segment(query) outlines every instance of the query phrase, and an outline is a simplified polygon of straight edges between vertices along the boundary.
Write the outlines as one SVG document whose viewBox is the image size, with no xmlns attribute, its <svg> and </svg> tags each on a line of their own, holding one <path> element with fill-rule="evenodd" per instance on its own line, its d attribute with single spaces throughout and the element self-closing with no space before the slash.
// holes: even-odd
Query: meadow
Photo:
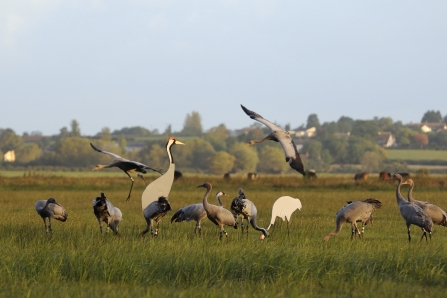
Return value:
<svg viewBox="0 0 447 298">
<path fill-rule="evenodd" d="M 413 241 L 408 243 L 405 223 L 398 210 L 395 195 L 395 183 L 371 178 L 361 185 L 356 186 L 351 176 L 332 176 L 310 181 L 296 175 L 284 176 L 261 176 L 258 180 L 250 181 L 240 176 L 226 181 L 216 176 L 185 176 L 174 183 L 169 199 L 173 209 L 160 223 L 159 237 L 137 237 L 146 225 L 141 210 L 140 197 L 145 184 L 137 177 L 130 202 L 125 200 L 130 182 L 124 174 L 105 176 L 61 176 L 49 174 L 22 174 L 16 175 L 0 175 L 0 203 L 3 213 L 0 219 L 0 297 L 148 297 L 152 296 L 175 297 L 442 297 L 447 291 L 447 229 L 436 225 L 431 242 L 419 241 L 421 230 L 412 226 Z M 241 186 L 247 197 L 256 204 L 258 211 L 258 226 L 268 227 L 273 201 L 286 194 L 301 200 L 303 208 L 293 213 L 289 228 L 279 217 L 270 231 L 271 236 L 260 242 L 259 233 L 251 228 L 246 236 L 239 229 L 227 228 L 228 239 L 219 240 L 217 227 L 209 221 L 204 222 L 202 236 L 194 235 L 194 222 L 170 223 L 170 218 L 180 207 L 201 201 L 205 192 L 204 188 L 195 188 L 206 181 L 212 183 L 214 194 L 221 189 L 230 195 L 222 199 L 227 209 Z M 374 213 L 374 226 L 366 225 L 364 240 L 350 240 L 350 225 L 345 225 L 339 235 L 324 243 L 323 236 L 335 230 L 335 214 L 348 201 L 362 200 L 371 197 L 379 199 L 384 206 Z M 120 236 L 100 232 L 90 203 L 103 190 L 110 201 L 123 212 L 123 220 L 120 225 Z M 429 201 L 447 209 L 446 176 L 414 177 L 415 185 L 414 195 L 416 199 Z M 46 234 L 42 220 L 34 208 L 35 201 L 55 197 L 69 213 L 68 222 L 53 221 L 53 234 Z M 407 188 L 402 186 L 402 193 L 406 194 Z M 212 194 L 208 201 L 216 202 Z M 148 176 L 149 181 L 157 176 Z"/>
<path fill-rule="evenodd" d="M 419 160 L 430 161 L 432 160 L 447 161 L 447 150 L 420 150 L 394 149 L 392 150 L 386 150 L 389 159 L 394 160 Z"/>
</svg>

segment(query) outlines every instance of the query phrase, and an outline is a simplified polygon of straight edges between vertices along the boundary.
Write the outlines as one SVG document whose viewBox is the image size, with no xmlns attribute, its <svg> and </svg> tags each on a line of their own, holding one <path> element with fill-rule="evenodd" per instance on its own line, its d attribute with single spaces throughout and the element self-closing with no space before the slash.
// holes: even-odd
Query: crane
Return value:
<svg viewBox="0 0 447 298">
<path fill-rule="evenodd" d="M 100 192 L 100 197 L 95 198 L 92 203 L 93 207 L 93 211 L 97 219 L 99 226 L 101 234 L 103 230 L 102 227 L 102 222 L 105 222 L 107 226 L 107 231 L 108 233 L 110 228 L 116 234 L 118 234 L 118 226 L 122 219 L 122 214 L 119 208 L 115 207 L 105 196 L 104 192 Z"/>
<path fill-rule="evenodd" d="M 52 231 L 52 224 L 51 222 L 52 218 L 64 222 L 68 219 L 68 215 L 64 207 L 57 202 L 54 198 L 50 198 L 47 200 L 40 200 L 35 203 L 35 208 L 37 212 L 42 218 L 44 222 L 45 228 L 47 233 Z M 46 219 L 48 218 L 49 226 L 47 227 Z"/>
</svg>

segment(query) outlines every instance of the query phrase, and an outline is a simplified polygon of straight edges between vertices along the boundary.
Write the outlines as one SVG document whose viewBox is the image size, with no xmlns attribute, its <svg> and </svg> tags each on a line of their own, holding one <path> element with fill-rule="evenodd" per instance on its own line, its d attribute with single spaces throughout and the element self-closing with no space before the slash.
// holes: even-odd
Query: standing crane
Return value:
<svg viewBox="0 0 447 298">
<path fill-rule="evenodd" d="M 270 224 L 267 229 L 268 231 L 272 225 L 273 226 L 276 220 L 276 217 L 280 217 L 282 220 L 287 222 L 287 230 L 289 234 L 289 221 L 290 223 L 292 213 L 297 209 L 301 210 L 302 206 L 301 202 L 299 199 L 288 196 L 283 196 L 278 198 L 273 205 L 272 210 L 272 214 Z"/>
<path fill-rule="evenodd" d="M 220 227 L 219 238 L 222 239 L 224 232 L 228 240 L 228 235 L 224 227 L 227 226 L 232 226 L 237 230 L 237 223 L 234 218 L 233 214 L 222 206 L 218 206 L 214 205 L 208 203 L 208 197 L 212 189 L 212 186 L 208 181 L 203 184 L 196 187 L 201 187 L 206 188 L 206 192 L 203 198 L 203 206 L 206 212 L 208 219 L 216 225 Z"/>
<path fill-rule="evenodd" d="M 92 203 L 93 207 L 93 211 L 97 219 L 99 226 L 101 234 L 103 230 L 102 227 L 102 222 L 106 223 L 107 227 L 107 234 L 110 228 L 117 236 L 118 232 L 118 226 L 122 219 L 122 214 L 119 208 L 115 207 L 105 196 L 104 192 L 100 192 L 100 197 L 95 198 Z"/>
<path fill-rule="evenodd" d="M 194 220 L 196 221 L 195 232 L 199 231 L 200 235 L 202 230 L 201 224 L 207 216 L 207 214 L 203 206 L 203 203 L 197 203 L 180 208 L 171 218 L 171 222 L 180 222 Z M 218 201 L 218 205 L 222 207 L 222 203 L 220 199 L 221 196 L 227 196 L 225 192 L 221 191 L 216 193 L 216 200 Z"/>
<path fill-rule="evenodd" d="M 262 239 L 269 236 L 269 234 L 267 230 L 263 228 L 257 227 L 257 209 L 253 202 L 247 199 L 241 187 L 238 191 L 239 196 L 234 199 L 231 204 L 230 208 L 233 214 L 234 218 L 237 223 L 237 217 L 241 216 L 241 229 L 244 234 L 244 227 L 243 220 L 245 219 L 247 222 L 246 232 L 248 237 L 248 221 L 256 231 L 261 231 L 263 235 Z"/>
<path fill-rule="evenodd" d="M 170 204 L 167 199 L 171 189 L 174 180 L 175 164 L 171 151 L 171 147 L 176 144 L 181 145 L 185 144 L 172 137 L 170 137 L 166 145 L 166 149 L 170 163 L 167 171 L 162 175 L 148 185 L 147 186 L 144 191 L 141 198 L 143 214 L 147 223 L 147 228 L 139 235 L 143 235 L 149 231 L 149 228 L 152 228 L 152 222 L 155 220 L 157 224 L 157 228 L 155 232 L 151 231 L 153 235 L 158 235 L 158 224 L 161 219 L 171 208 Z"/>
<path fill-rule="evenodd" d="M 37 212 L 42 218 L 44 222 L 45 228 L 47 233 L 52 231 L 52 224 L 51 222 L 52 218 L 64 222 L 68 219 L 68 215 L 64 207 L 59 204 L 54 198 L 50 198 L 47 200 L 40 200 L 35 203 L 35 208 Z M 47 227 L 46 219 L 48 218 L 49 226 Z"/>
<path fill-rule="evenodd" d="M 399 207 L 400 212 L 406 223 L 408 234 L 408 239 L 411 243 L 411 237 L 410 228 L 411 224 L 419 226 L 423 232 L 421 239 L 425 236 L 427 242 L 427 232 L 428 232 L 431 240 L 431 235 L 432 231 L 433 223 L 432 219 L 428 216 L 422 208 L 417 205 L 407 201 L 403 198 L 401 194 L 400 189 L 402 182 L 402 176 L 398 174 L 392 175 L 392 179 L 397 180 L 398 184 L 396 188 L 396 197 L 397 203 Z"/>
<path fill-rule="evenodd" d="M 284 130 L 280 127 L 265 119 L 260 115 L 254 112 L 249 110 L 241 104 L 243 110 L 250 118 L 255 120 L 263 124 L 268 127 L 271 131 L 266 137 L 260 140 L 253 140 L 248 143 L 248 145 L 254 145 L 254 144 L 270 140 L 272 141 L 279 142 L 283 148 L 286 159 L 290 166 L 292 168 L 300 173 L 304 176 L 305 174 L 304 167 L 297 149 L 288 131 Z"/>
<path fill-rule="evenodd" d="M 373 212 L 377 209 L 381 208 L 382 204 L 379 200 L 373 198 L 369 198 L 361 201 L 350 202 L 339 210 L 336 215 L 336 230 L 332 233 L 325 235 L 324 240 L 328 241 L 331 236 L 335 236 L 339 234 L 343 225 L 347 222 L 351 224 L 351 239 L 354 238 L 356 233 L 361 234 L 356 223 L 361 221 L 364 226 L 368 220 L 369 221 Z"/>
<path fill-rule="evenodd" d="M 131 181 L 131 185 L 127 199 L 127 202 L 130 198 L 134 182 L 133 177 L 128 173 L 137 173 L 138 177 L 142 178 L 145 183 L 147 184 L 144 178 L 141 173 L 146 174 L 148 170 L 154 171 L 163 174 L 158 170 L 150 167 L 141 163 L 135 161 L 131 161 L 123 158 L 113 153 L 102 150 L 98 148 L 91 143 L 90 142 L 91 147 L 96 151 L 112 156 L 114 160 L 111 164 L 107 165 L 103 165 L 99 164 L 91 170 L 99 170 L 105 168 L 109 168 L 116 167 L 123 171 L 129 177 Z"/>
<path fill-rule="evenodd" d="M 406 181 L 401 184 L 405 184 L 409 185 L 408 196 L 407 194 L 408 201 L 417 205 L 422 208 L 427 215 L 432 219 L 433 223 L 439 225 L 443 226 L 447 226 L 447 213 L 442 209 L 436 205 L 430 203 L 417 200 L 413 199 L 412 192 L 414 188 L 414 183 L 412 179 L 407 179 Z"/>
<path fill-rule="evenodd" d="M 147 225 L 145 229 L 141 232 L 139 236 L 141 237 L 145 234 L 150 230 L 153 237 L 158 236 L 159 224 L 160 220 L 171 210 L 172 210 L 169 202 L 166 197 L 161 196 L 158 200 L 150 203 L 144 210 L 144 216 L 146 220 Z M 156 225 L 155 230 L 153 229 L 154 225 L 154 221 Z"/>
</svg>

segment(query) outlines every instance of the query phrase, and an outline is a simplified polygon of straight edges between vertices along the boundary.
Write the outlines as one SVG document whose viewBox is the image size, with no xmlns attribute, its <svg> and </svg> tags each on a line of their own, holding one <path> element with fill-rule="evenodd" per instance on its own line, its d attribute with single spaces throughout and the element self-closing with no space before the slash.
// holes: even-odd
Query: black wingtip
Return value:
<svg viewBox="0 0 447 298">
<path fill-rule="evenodd" d="M 95 151 L 100 152 L 102 151 L 96 147 L 91 143 L 90 144 L 91 146 Z"/>
</svg>

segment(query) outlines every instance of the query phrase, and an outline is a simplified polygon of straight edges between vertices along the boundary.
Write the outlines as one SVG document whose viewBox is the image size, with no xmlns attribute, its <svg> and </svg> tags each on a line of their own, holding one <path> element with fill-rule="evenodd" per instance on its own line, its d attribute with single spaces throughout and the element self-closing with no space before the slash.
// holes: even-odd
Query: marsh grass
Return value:
<svg viewBox="0 0 447 298">
<path fill-rule="evenodd" d="M 191 176 L 174 183 L 169 199 L 174 210 L 161 221 L 159 238 L 146 237 L 141 239 L 137 236 L 145 226 L 139 198 L 145 185 L 136 180 L 131 200 L 126 202 L 128 179 L 117 177 L 76 178 L 72 177 L 32 177 L 25 179 L 0 177 L 2 215 L 0 219 L 0 244 L 2 251 L 0 262 L 0 296 L 33 297 L 147 297 L 151 296 L 188 297 L 369 297 L 378 296 L 391 297 L 444 296 L 447 289 L 447 263 L 446 248 L 447 230 L 436 226 L 431 243 L 418 242 L 421 232 L 416 227 L 412 228 L 414 242 L 408 245 L 405 224 L 399 213 L 394 194 L 394 184 L 371 181 L 365 185 L 355 186 L 350 178 L 331 178 L 308 181 L 294 177 L 268 177 L 254 181 L 239 179 L 224 181 L 219 177 L 207 177 Z M 242 235 L 241 229 L 226 228 L 230 238 L 219 241 L 217 228 L 208 221 L 203 224 L 203 233 L 201 237 L 194 235 L 194 223 L 170 223 L 170 217 L 181 206 L 202 201 L 204 190 L 196 187 L 205 179 L 213 184 L 213 193 L 223 189 L 231 197 L 224 197 L 224 204 L 227 208 L 241 186 L 257 207 L 259 215 L 258 224 L 265 227 L 269 224 L 272 204 L 279 196 L 288 195 L 302 200 L 303 210 L 294 212 L 288 231 L 286 223 L 278 219 L 271 230 L 271 237 L 263 241 L 258 240 L 259 233 L 250 228 L 248 235 Z M 340 234 L 323 243 L 323 236 L 335 229 L 335 213 L 349 200 L 360 200 L 371 196 L 382 201 L 383 207 L 375 213 L 374 226 L 367 226 L 364 240 L 350 240 L 350 229 L 346 224 Z M 121 209 L 124 218 L 120 226 L 121 237 L 105 233 L 101 235 L 90 203 L 103 190 L 113 204 Z M 34 202 L 54 196 L 69 212 L 68 222 L 54 222 L 52 236 L 45 233 L 42 220 L 34 210 Z M 416 180 L 415 197 L 435 203 L 446 208 L 446 195 L 438 182 L 445 178 L 440 177 L 431 182 L 428 178 Z"/>
</svg>

